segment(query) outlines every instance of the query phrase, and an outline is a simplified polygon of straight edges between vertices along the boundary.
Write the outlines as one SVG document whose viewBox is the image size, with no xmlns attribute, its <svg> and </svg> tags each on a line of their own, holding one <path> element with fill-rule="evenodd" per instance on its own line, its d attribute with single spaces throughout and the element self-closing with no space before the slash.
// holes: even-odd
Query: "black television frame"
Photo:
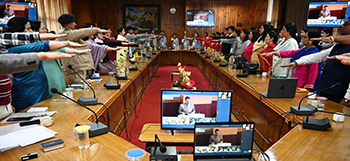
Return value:
<svg viewBox="0 0 350 161">
<path fill-rule="evenodd" d="M 194 160 L 201 159 L 218 159 L 218 158 L 222 159 L 239 158 L 243 158 L 250 159 L 252 158 L 253 150 L 254 135 L 255 131 L 255 122 L 229 122 L 227 123 L 217 122 L 215 123 L 198 123 L 201 125 L 224 125 L 231 124 L 229 125 L 244 124 L 252 124 L 254 125 L 253 132 L 251 147 L 252 147 L 252 151 L 250 155 L 219 155 L 213 156 L 215 155 L 209 156 L 199 156 L 194 154 L 196 154 L 195 152 L 196 138 L 195 131 L 194 134 L 194 139 L 193 150 L 194 150 L 193 154 L 193 158 Z M 195 129 L 196 127 L 199 124 L 195 124 Z"/>
<path fill-rule="evenodd" d="M 186 27 L 214 27 L 215 25 L 215 11 L 214 10 L 206 9 L 208 10 L 187 10 L 186 13 L 186 21 L 185 24 L 186 22 Z M 188 21 L 187 16 L 187 12 L 189 11 L 200 11 L 207 12 L 212 11 L 214 15 L 214 22 L 213 26 L 209 26 L 197 25 L 188 26 L 187 23 Z"/>
<path fill-rule="evenodd" d="M 161 107 L 161 116 L 160 114 L 161 120 L 161 129 L 164 130 L 193 130 L 194 128 L 195 127 L 191 128 L 164 128 L 163 125 L 163 99 L 162 95 L 163 91 L 178 91 L 180 90 L 165 89 L 161 89 L 160 99 L 162 100 L 160 101 Z M 191 92 L 231 92 L 230 103 L 230 109 L 229 122 L 231 122 L 231 118 L 232 104 L 233 91 L 231 90 L 185 90 L 181 92 L 188 92 L 186 91 Z M 222 123 L 224 122 L 219 122 Z M 226 121 L 225 123 L 227 123 Z"/>
</svg>

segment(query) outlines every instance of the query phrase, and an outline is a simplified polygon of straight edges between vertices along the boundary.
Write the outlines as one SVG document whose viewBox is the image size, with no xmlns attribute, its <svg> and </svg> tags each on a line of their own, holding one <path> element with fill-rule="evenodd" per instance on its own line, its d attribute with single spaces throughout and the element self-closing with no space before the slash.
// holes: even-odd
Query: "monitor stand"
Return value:
<svg viewBox="0 0 350 161">
<path fill-rule="evenodd" d="M 169 130 L 172 136 L 176 135 L 174 134 L 177 133 L 194 133 L 194 130 Z"/>
</svg>

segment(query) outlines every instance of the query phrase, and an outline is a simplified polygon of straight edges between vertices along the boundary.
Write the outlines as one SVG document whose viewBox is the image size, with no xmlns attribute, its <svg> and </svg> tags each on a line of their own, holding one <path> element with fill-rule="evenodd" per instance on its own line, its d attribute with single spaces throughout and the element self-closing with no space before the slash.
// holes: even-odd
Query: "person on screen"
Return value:
<svg viewBox="0 0 350 161">
<path fill-rule="evenodd" d="M 184 115 L 193 114 L 195 113 L 195 109 L 194 105 L 190 103 L 191 99 L 191 98 L 187 96 L 186 98 L 185 96 L 185 103 L 181 104 L 180 103 L 179 109 L 178 111 L 180 115 Z"/>
<path fill-rule="evenodd" d="M 330 14 L 330 10 L 329 10 L 327 5 L 323 7 L 325 8 L 324 9 L 320 11 L 319 17 L 321 18 L 330 17 L 331 15 Z"/>
<path fill-rule="evenodd" d="M 220 131 L 221 130 L 217 129 L 215 130 L 215 134 L 211 135 L 209 140 L 209 144 L 212 144 L 223 143 L 223 137 L 224 136 L 220 135 Z"/>
<path fill-rule="evenodd" d="M 11 9 L 11 5 L 7 5 L 7 9 L 4 10 L 4 17 L 9 17 L 10 18 L 15 16 L 15 14 L 14 10 Z"/>
</svg>

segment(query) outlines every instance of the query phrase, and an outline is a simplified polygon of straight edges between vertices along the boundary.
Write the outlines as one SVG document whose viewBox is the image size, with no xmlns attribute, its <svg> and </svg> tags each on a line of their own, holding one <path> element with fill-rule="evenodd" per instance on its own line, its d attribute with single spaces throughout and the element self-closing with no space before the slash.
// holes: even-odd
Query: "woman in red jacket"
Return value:
<svg viewBox="0 0 350 161">
<path fill-rule="evenodd" d="M 272 57 L 262 56 L 261 54 L 265 53 L 269 53 L 272 52 L 276 45 L 277 45 L 278 37 L 277 33 L 273 31 L 270 31 L 265 38 L 265 42 L 269 45 L 263 49 L 261 53 L 258 54 L 259 62 L 261 71 L 264 72 L 270 72 L 271 68 L 272 68 L 272 64 L 273 60 Z"/>
</svg>

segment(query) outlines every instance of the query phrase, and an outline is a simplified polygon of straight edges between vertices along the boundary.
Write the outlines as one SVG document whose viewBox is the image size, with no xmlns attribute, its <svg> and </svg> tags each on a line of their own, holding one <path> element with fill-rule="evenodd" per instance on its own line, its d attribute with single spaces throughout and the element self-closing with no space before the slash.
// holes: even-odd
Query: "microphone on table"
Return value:
<svg viewBox="0 0 350 161">
<path fill-rule="evenodd" d="M 78 73 L 76 71 L 73 67 L 73 66 L 69 64 L 68 67 L 70 69 L 81 79 L 82 79 L 83 83 L 84 83 L 92 90 L 94 97 L 85 97 L 81 96 L 79 97 L 78 102 L 84 105 L 97 105 L 98 99 L 96 96 L 95 91 L 91 86 L 90 84 L 86 82 L 84 78 L 82 78 L 82 76 Z"/>
<path fill-rule="evenodd" d="M 306 116 L 311 115 L 316 112 L 317 112 L 317 108 L 309 104 L 305 106 L 301 106 L 302 101 L 309 96 L 315 95 L 317 93 L 313 93 L 303 97 L 300 101 L 298 106 L 291 106 L 290 108 L 291 112 L 299 116 Z M 342 84 L 338 82 L 334 84 L 333 85 L 323 89 L 318 92 L 321 92 L 334 88 L 338 87 Z"/>
<path fill-rule="evenodd" d="M 151 148 L 151 151 L 150 160 L 162 160 L 160 161 L 172 160 L 177 161 L 177 156 L 176 147 L 168 147 L 168 148 L 164 145 L 161 142 L 157 134 L 155 134 L 155 138 L 154 147 Z M 157 150 L 157 140 L 159 143 L 159 150 Z"/>
<path fill-rule="evenodd" d="M 116 81 L 116 83 L 112 83 L 108 82 L 104 84 L 104 87 L 108 89 L 120 89 L 121 85 L 119 82 L 119 81 L 116 76 L 117 83 Z M 114 72 L 109 72 L 109 74 L 113 74 L 113 78 L 114 76 Z"/>
<path fill-rule="evenodd" d="M 322 119 L 317 119 L 309 118 L 310 114 L 305 118 L 303 118 L 303 122 L 302 124 L 303 128 L 315 130 L 319 130 L 323 131 L 328 129 L 328 128 L 332 126 L 330 125 L 328 117 L 326 117 Z M 347 116 L 349 117 L 350 115 L 338 112 L 332 112 L 323 110 L 319 110 L 317 109 L 318 113 L 319 112 L 329 113 L 334 115 L 334 114 L 338 115 Z M 333 115 L 333 119 L 334 121 L 334 117 Z"/>
<path fill-rule="evenodd" d="M 56 88 L 51 88 L 51 92 L 54 93 L 58 94 L 62 96 L 79 105 L 90 111 L 94 114 L 95 118 L 95 122 L 92 123 L 88 125 L 88 126 L 92 127 L 89 130 L 89 137 L 99 136 L 100 135 L 108 133 L 109 129 L 107 126 L 102 123 L 98 121 L 98 117 L 96 113 L 94 111 L 83 104 L 82 104 L 67 96 L 58 91 Z"/>
<path fill-rule="evenodd" d="M 155 134 L 155 144 L 153 152 L 153 154 L 156 154 L 157 145 L 156 147 L 157 139 L 159 143 L 159 148 L 160 152 L 165 153 L 167 150 L 166 146 L 163 145 L 160 140 L 157 134 Z"/>
</svg>

